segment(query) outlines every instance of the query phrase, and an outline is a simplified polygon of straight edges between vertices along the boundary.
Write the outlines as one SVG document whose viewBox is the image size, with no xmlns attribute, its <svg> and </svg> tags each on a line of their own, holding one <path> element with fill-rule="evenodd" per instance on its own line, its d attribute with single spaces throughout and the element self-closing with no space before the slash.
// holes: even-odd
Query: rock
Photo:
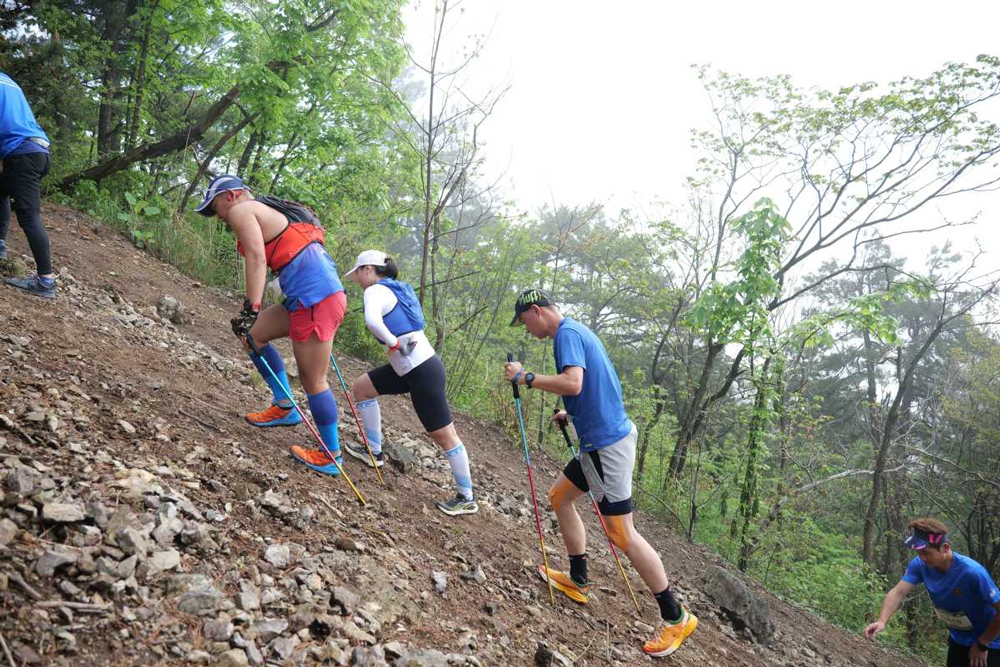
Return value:
<svg viewBox="0 0 1000 667">
<path fill-rule="evenodd" d="M 242 649 L 236 648 L 225 652 L 218 657 L 214 665 L 221 667 L 249 667 L 250 663 L 246 654 Z"/>
<path fill-rule="evenodd" d="M 265 549 L 264 560 L 278 568 L 285 569 L 291 564 L 291 554 L 288 546 L 280 544 L 272 544 Z"/>
<path fill-rule="evenodd" d="M 200 650 L 196 650 L 188 653 L 185 659 L 188 664 L 203 665 L 210 664 L 212 657 L 210 653 Z"/>
<path fill-rule="evenodd" d="M 60 523 L 65 523 L 83 521 L 85 518 L 84 506 L 72 503 L 53 503 L 44 504 L 42 511 L 42 516 L 44 520 Z"/>
<path fill-rule="evenodd" d="M 31 469 L 25 466 L 21 466 L 8 473 L 6 480 L 6 487 L 12 492 L 24 496 L 29 496 L 35 487 L 35 481 L 37 474 Z"/>
<path fill-rule="evenodd" d="M 349 552 L 363 552 L 365 547 L 364 544 L 348 537 L 338 537 L 335 542 L 335 545 L 338 549 Z"/>
<path fill-rule="evenodd" d="M 289 658 L 298 642 L 296 638 L 288 638 L 280 637 L 275 639 L 270 645 L 271 650 L 279 659 L 283 661 Z"/>
<path fill-rule="evenodd" d="M 228 642 L 234 631 L 234 624 L 227 619 L 218 619 L 214 620 L 206 620 L 202 627 L 202 635 L 207 639 L 211 641 Z"/>
<path fill-rule="evenodd" d="M 548 667 L 552 666 L 569 667 L 573 667 L 573 661 L 557 651 L 551 650 L 545 642 L 539 642 L 536 651 L 534 658 L 534 664 L 537 667 Z"/>
<path fill-rule="evenodd" d="M 254 624 L 251 629 L 251 633 L 264 644 L 266 644 L 286 630 L 289 624 L 285 619 L 264 619 Z"/>
<path fill-rule="evenodd" d="M 167 583 L 166 591 L 168 595 L 180 595 L 195 590 L 210 588 L 212 587 L 212 579 L 205 575 L 201 574 L 176 574 L 171 577 Z"/>
<path fill-rule="evenodd" d="M 11 520 L 5 518 L 0 521 L 0 548 L 3 548 L 10 544 L 16 536 L 19 529 L 17 525 Z"/>
<path fill-rule="evenodd" d="M 345 637 L 353 642 L 361 643 L 365 643 L 372 645 L 376 643 L 376 640 L 374 636 L 358 627 L 353 621 L 348 621 L 344 624 L 343 633 Z"/>
<path fill-rule="evenodd" d="M 436 650 L 418 650 L 408 652 L 399 659 L 396 663 L 396 667 L 447 667 L 449 663 L 446 655 Z"/>
<path fill-rule="evenodd" d="M 144 559 L 149 550 L 149 542 L 145 536 L 138 530 L 130 526 L 124 528 L 116 534 L 116 540 L 118 545 L 126 554 L 139 556 Z"/>
<path fill-rule="evenodd" d="M 260 609 L 261 605 L 260 592 L 259 588 L 251 584 L 245 582 L 241 582 L 241 591 L 237 597 L 237 603 L 240 608 L 246 611 L 250 611 Z"/>
<path fill-rule="evenodd" d="M 222 596 L 211 586 L 193 588 L 182 594 L 178 601 L 178 609 L 185 613 L 200 615 L 210 614 L 215 612 L 222 600 Z"/>
<path fill-rule="evenodd" d="M 332 593 L 331 606 L 339 605 L 343 611 L 343 615 L 351 616 L 357 610 L 361 603 L 361 599 L 359 595 L 341 586 L 333 587 Z"/>
<path fill-rule="evenodd" d="M 406 652 L 406 647 L 400 642 L 394 640 L 383 645 L 385 655 L 392 658 L 398 658 L 403 656 Z"/>
<path fill-rule="evenodd" d="M 407 473 L 414 469 L 419 463 L 419 459 L 413 449 L 404 445 L 392 441 L 388 441 L 383 444 L 383 453 L 388 457 L 391 464 L 401 472 Z"/>
<path fill-rule="evenodd" d="M 190 316 L 179 301 L 170 295 L 161 296 L 156 305 L 157 314 L 162 318 L 176 325 L 189 324 L 191 321 Z"/>
<path fill-rule="evenodd" d="M 350 667 L 385 667 L 387 664 L 384 651 L 381 646 L 374 646 L 369 648 L 361 647 L 355 647 L 352 652 L 349 663 Z"/>
<path fill-rule="evenodd" d="M 477 565 L 472 571 L 461 574 L 462 580 L 472 581 L 480 585 L 486 583 L 486 577 L 481 565 Z"/>
<path fill-rule="evenodd" d="M 747 585 L 734 574 L 718 566 L 707 576 L 703 590 L 723 611 L 731 620 L 736 630 L 746 629 L 757 643 L 768 645 L 774 637 L 774 623 L 766 600 L 749 589 Z"/>
<path fill-rule="evenodd" d="M 47 577 L 53 576 L 57 568 L 66 565 L 76 563 L 79 557 L 79 551 L 61 546 L 56 546 L 45 552 L 36 564 L 35 570 L 38 575 Z"/>
<path fill-rule="evenodd" d="M 118 423 L 119 427 L 127 434 L 131 435 L 135 435 L 137 432 L 137 430 L 132 424 L 125 420 L 119 420 Z"/>
<path fill-rule="evenodd" d="M 437 592 L 443 595 L 446 591 L 448 583 L 448 578 L 446 573 L 438 571 L 432 571 L 431 578 Z"/>
<path fill-rule="evenodd" d="M 164 551 L 155 551 L 147 562 L 149 568 L 148 575 L 152 576 L 170 570 L 177 568 L 180 564 L 180 555 L 178 551 L 172 549 Z"/>
</svg>

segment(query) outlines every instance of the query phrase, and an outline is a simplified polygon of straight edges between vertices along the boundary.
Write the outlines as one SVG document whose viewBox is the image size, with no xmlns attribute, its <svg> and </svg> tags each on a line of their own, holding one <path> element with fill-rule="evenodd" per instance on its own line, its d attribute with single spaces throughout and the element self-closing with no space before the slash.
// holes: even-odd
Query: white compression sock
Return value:
<svg viewBox="0 0 1000 667">
<path fill-rule="evenodd" d="M 363 423 L 367 439 L 373 454 L 380 454 L 382 450 L 382 436 L 380 407 L 376 398 L 357 402 L 356 406 Z"/>
<path fill-rule="evenodd" d="M 460 442 L 457 446 L 444 452 L 452 469 L 454 479 L 459 493 L 470 500 L 474 499 L 469 459 L 464 445 Z"/>
</svg>

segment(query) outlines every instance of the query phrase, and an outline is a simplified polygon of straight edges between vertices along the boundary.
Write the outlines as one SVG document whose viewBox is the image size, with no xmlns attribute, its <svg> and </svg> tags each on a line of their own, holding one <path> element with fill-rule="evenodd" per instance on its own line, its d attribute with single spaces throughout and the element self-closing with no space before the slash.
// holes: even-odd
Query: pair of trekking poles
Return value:
<svg viewBox="0 0 1000 667">
<path fill-rule="evenodd" d="M 518 418 L 530 489 L 533 503 L 537 529 L 549 593 L 550 601 L 554 604 L 551 579 L 547 562 L 547 557 L 536 494 L 533 479 L 532 468 L 524 422 L 521 407 L 519 387 L 516 376 L 511 382 L 512 390 Z M 592 491 L 588 488 L 588 493 L 594 509 L 618 566 L 620 572 L 634 604 L 637 613 L 642 614 L 636 598 L 626 574 L 617 549 L 611 539 L 605 522 Z M 569 435 L 566 422 L 562 420 L 557 420 L 565 442 L 574 458 L 580 459 L 582 452 L 578 454 Z M 513 362 L 513 354 L 508 352 L 507 357 L 508 363 Z M 553 413 L 557 415 L 560 409 L 556 408 Z"/>
<path fill-rule="evenodd" d="M 281 382 L 248 333 L 245 336 L 245 345 L 256 354 L 276 384 L 281 387 L 285 398 L 289 400 L 326 455 L 334 464 L 362 505 L 367 506 L 365 499 L 353 483 L 341 464 L 328 448 L 318 431 L 301 408 L 289 389 Z M 338 364 L 331 351 L 330 359 L 338 377 L 341 386 L 355 419 L 359 431 L 380 484 L 385 484 L 377 465 L 364 428 L 357 412 L 352 398 Z"/>
</svg>

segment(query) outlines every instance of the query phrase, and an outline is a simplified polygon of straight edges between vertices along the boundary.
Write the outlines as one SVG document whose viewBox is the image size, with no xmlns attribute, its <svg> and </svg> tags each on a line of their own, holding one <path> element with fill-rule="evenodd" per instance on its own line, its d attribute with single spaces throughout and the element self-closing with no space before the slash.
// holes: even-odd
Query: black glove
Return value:
<svg viewBox="0 0 1000 667">
<path fill-rule="evenodd" d="M 245 338 L 254 324 L 259 314 L 260 304 L 252 304 L 249 299 L 244 299 L 243 308 L 239 316 L 231 319 L 232 330 L 237 337 L 241 338 Z"/>
</svg>

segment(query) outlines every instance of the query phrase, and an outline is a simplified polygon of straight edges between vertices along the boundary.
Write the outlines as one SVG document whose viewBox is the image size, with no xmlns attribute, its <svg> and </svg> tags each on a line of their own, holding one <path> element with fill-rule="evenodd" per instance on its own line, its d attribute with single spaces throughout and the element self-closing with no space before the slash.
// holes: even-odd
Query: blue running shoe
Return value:
<svg viewBox="0 0 1000 667">
<path fill-rule="evenodd" d="M 43 298 L 55 299 L 55 281 L 53 280 L 47 284 L 42 282 L 42 279 L 36 275 L 30 278 L 19 279 L 17 278 L 8 278 L 4 280 L 6 284 Z"/>
</svg>

